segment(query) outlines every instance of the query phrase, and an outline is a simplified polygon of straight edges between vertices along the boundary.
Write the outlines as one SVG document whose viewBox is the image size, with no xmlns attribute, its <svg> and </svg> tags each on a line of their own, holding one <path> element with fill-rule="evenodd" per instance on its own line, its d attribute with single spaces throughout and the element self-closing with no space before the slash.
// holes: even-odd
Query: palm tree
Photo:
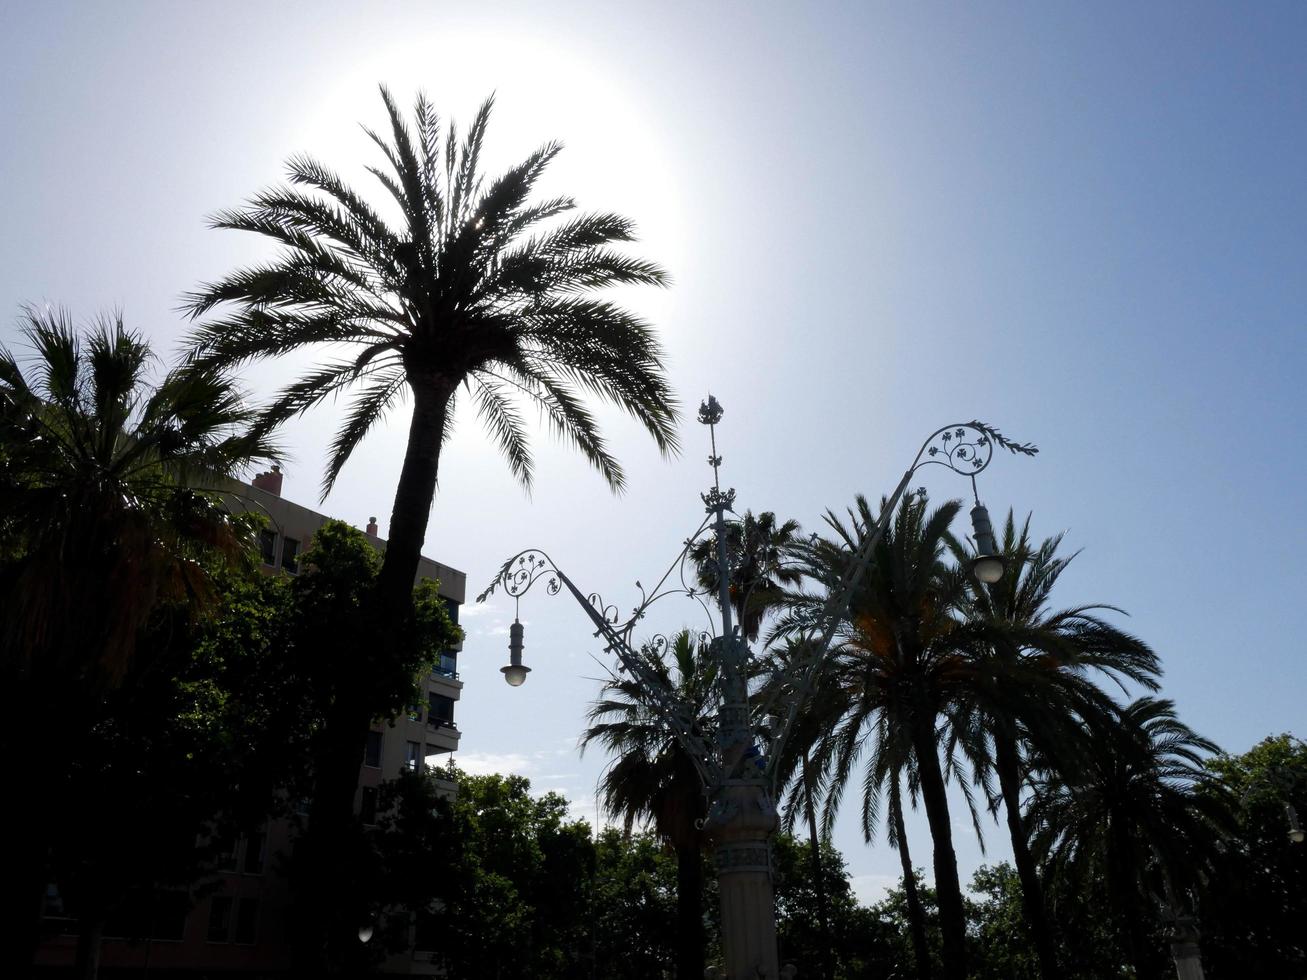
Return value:
<svg viewBox="0 0 1307 980">
<path fill-rule="evenodd" d="M 989 735 L 986 757 L 975 760 L 981 765 L 991 765 L 996 774 L 1022 893 L 1023 914 L 1037 953 L 1044 980 L 1061 976 L 1056 959 L 1056 943 L 1048 921 L 1036 864 L 1029 847 L 1029 831 L 1022 819 L 1021 798 L 1024 775 L 1023 746 L 1033 746 L 1044 759 L 1073 766 L 1083 744 L 1081 717 L 1106 707 L 1104 695 L 1088 680 L 1092 671 L 1120 683 L 1125 679 L 1155 691 L 1159 665 L 1156 655 L 1145 643 L 1105 622 L 1097 613 L 1116 608 L 1103 605 L 1085 605 L 1054 611 L 1049 608 L 1052 591 L 1075 555 L 1058 557 L 1061 535 L 1046 539 L 1036 548 L 1031 541 L 1029 515 L 1019 529 L 1010 510 L 1004 528 L 1001 549 L 1006 560 L 1004 576 L 988 586 L 971 577 L 962 614 L 989 625 L 1000 642 L 980 649 L 969 706 L 978 713 L 973 723 Z M 960 545 L 955 553 L 959 565 L 965 568 L 971 556 Z"/>
<path fill-rule="evenodd" d="M 1035 791 L 1025 819 L 1033 829 L 1032 845 L 1055 883 L 1085 892 L 1095 880 L 1104 882 L 1127 955 L 1138 980 L 1161 975 L 1148 948 L 1147 927 L 1154 920 L 1158 894 L 1165 895 L 1173 913 L 1180 913 L 1177 896 L 1190 892 L 1209 865 L 1214 838 L 1229 817 L 1223 796 L 1203 763 L 1218 748 L 1178 720 L 1171 701 L 1144 696 L 1106 716 L 1088 716 L 1093 746 L 1074 775 L 1036 759 Z"/>
<path fill-rule="evenodd" d="M 69 806 L 63 776 L 83 731 L 93 723 L 102 692 L 119 684 L 136 658 L 138 633 L 162 602 L 200 605 L 211 595 L 202 557 L 237 557 L 248 535 L 222 504 L 232 474 L 275 456 L 265 437 L 249 435 L 253 416 L 228 376 L 209 368 L 175 370 L 152 385 L 152 355 L 146 342 L 118 319 L 103 318 L 79 336 L 65 313 L 27 308 L 20 328 L 33 353 L 27 371 L 9 350 L 0 350 L 0 660 L 4 672 L 6 744 L 28 744 L 39 754 L 31 770 L 37 785 L 22 812 L 24 841 L 5 897 L 19 906 L 5 910 L 5 922 L 21 924 L 22 942 L 4 944 L 21 974 L 34 949 L 46 882 L 48 850 L 46 808 Z M 61 723 L 50 727 L 46 714 L 55 703 L 61 706 Z"/>
<path fill-rule="evenodd" d="M 34 351 L 32 370 L 25 373 L 12 353 L 0 348 L 0 466 L 0 510 L 8 562 L 3 577 L 3 643 L 8 665 L 26 675 L 49 671 L 93 691 L 120 681 L 135 651 L 138 630 L 159 602 L 206 595 L 205 568 L 194 559 L 204 552 L 238 553 L 248 534 L 223 505 L 223 494 L 232 489 L 231 475 L 275 454 L 267 439 L 249 434 L 254 417 L 230 378 L 211 370 L 180 369 L 152 387 L 149 379 L 152 355 L 144 339 L 117 320 L 101 319 L 80 339 L 64 313 L 26 309 L 20 330 Z"/>
<path fill-rule="evenodd" d="M 596 742 L 613 757 L 600 782 L 599 793 L 607 813 L 622 819 L 627 833 L 636 825 L 651 822 L 658 835 L 675 851 L 678 865 L 677 904 L 678 912 L 677 977 L 698 979 L 704 975 L 705 941 L 702 902 L 702 854 L 706 841 L 699 824 L 706 815 L 706 798 L 694 764 L 639 682 L 623 675 L 608 681 L 589 711 L 590 726 L 581 739 L 582 750 Z M 686 629 L 674 635 L 666 644 L 646 645 L 642 654 L 668 690 L 674 691 L 689 709 L 695 734 L 709 739 L 713 724 L 718 663 L 698 637 Z"/>
<path fill-rule="evenodd" d="M 803 574 L 792 562 L 801 543 L 799 523 L 791 518 L 777 525 L 775 514 L 769 511 L 755 515 L 747 509 L 742 519 L 726 522 L 726 557 L 731 566 L 730 603 L 744 635 L 750 641 L 757 641 L 765 617 L 783 599 L 785 587 L 798 586 Z M 694 543 L 689 556 L 694 565 L 699 586 L 714 597 L 718 597 L 719 584 L 716 535 L 712 535 Z"/>
<path fill-rule="evenodd" d="M 814 795 L 823 799 L 823 832 L 829 834 L 853 770 L 869 743 L 872 751 L 862 788 L 861 825 L 865 843 L 874 843 L 883 802 L 888 802 L 889 812 L 884 816 L 887 840 L 899 855 L 917 978 L 928 980 L 933 971 L 923 908 L 903 817 L 902 784 L 906 780 L 915 809 L 919 785 L 909 747 L 901 744 L 897 747 L 907 754 L 895 755 L 888 714 L 874 708 L 876 680 L 869 688 L 863 684 L 870 677 L 856 662 L 861 658 L 852 644 L 841 644 L 795 721 L 778 768 L 778 781 L 786 804 L 784 827 L 790 832 L 801 807 L 808 819 L 812 838 L 816 840 Z M 783 657 L 774 650 L 770 658 L 771 676 L 765 689 L 769 694 L 779 687 L 781 699 L 791 686 L 784 673 L 784 664 L 804 655 L 803 643 L 792 641 Z"/>
<path fill-rule="evenodd" d="M 899 779 L 896 774 L 892 779 L 889 789 L 890 822 L 887 836 L 891 845 L 895 847 L 899 854 L 906 905 L 908 909 L 910 935 L 918 980 L 929 980 L 932 973 L 931 957 L 926 930 L 926 918 L 917 883 L 917 874 L 912 862 L 903 815 L 901 789 Z"/>
<path fill-rule="evenodd" d="M 419 94 L 410 127 L 387 90 L 381 87 L 391 136 L 366 130 L 385 158 L 382 166 L 369 168 L 399 212 L 394 224 L 329 169 L 307 156 L 288 161 L 290 185 L 259 193 L 242 209 L 217 213 L 213 227 L 258 233 L 282 246 L 274 261 L 230 274 L 186 297 L 193 318 L 227 305 L 230 314 L 201 324 L 192 338 L 192 356 L 201 364 L 233 365 L 311 348 L 327 358 L 279 393 L 264 416 L 269 427 L 351 390 L 355 392 L 335 437 L 323 483 L 324 498 L 362 438 L 409 395 L 413 409 L 378 590 L 383 633 L 410 613 L 412 588 L 436 487 L 441 448 L 451 432 L 459 391 L 465 392 L 517 479 L 529 489 L 534 469 L 521 405 L 536 406 L 556 433 L 580 450 L 616 491 L 624 486 L 623 470 L 608 448 L 583 394 L 610 401 L 639 421 L 664 453 L 675 451 L 676 402 L 664 374 L 661 348 L 647 325 L 617 305 L 582 294 L 620 284 L 667 284 L 664 270 L 612 247 L 635 240 L 631 221 L 612 213 L 563 218 L 575 205 L 569 196 L 530 201 L 535 184 L 562 147 L 550 142 L 490 183 L 480 173 L 481 153 L 493 100 L 483 103 L 461 144 L 452 125 L 445 132 L 429 100 Z"/>
<path fill-rule="evenodd" d="M 803 814 L 808 826 L 810 860 L 819 917 L 820 936 L 822 941 L 822 976 L 829 980 L 835 975 L 834 952 L 830 929 L 830 901 L 825 888 L 820 850 L 822 837 L 829 837 L 829 820 L 823 834 L 818 831 L 817 805 L 823 791 L 820 774 L 811 757 L 821 722 L 832 713 L 828 705 L 829 698 L 841 696 L 839 691 L 818 689 L 813 691 L 804 711 L 797 714 L 777 768 L 778 795 L 784 802 L 782 825 L 786 833 L 792 833 L 799 814 Z M 799 640 L 791 639 L 787 643 L 771 649 L 758 661 L 757 676 L 762 678 L 754 699 L 757 710 L 763 711 L 795 695 L 793 676 L 808 652 L 808 646 Z M 768 719 L 760 719 L 760 724 L 767 724 Z"/>
<path fill-rule="evenodd" d="M 928 513 L 924 495 L 906 499 L 876 546 L 865 583 L 853 594 L 845 622 L 839 626 L 821 688 L 841 690 L 845 704 L 827 717 L 821 765 L 827 776 L 827 808 L 836 809 L 855 766 L 862 765 L 863 832 L 869 836 L 877 820 L 882 793 L 911 768 L 931 828 L 936 886 L 943 937 L 944 971 L 949 978 L 965 978 L 965 919 L 944 779 L 954 771 L 953 740 L 941 747 L 941 724 L 968 684 L 967 655 L 985 639 L 985 629 L 954 616 L 962 589 L 961 575 L 944 561 L 951 542 L 949 528 L 961 505 L 953 500 Z M 859 496 L 847 522 L 829 511 L 825 518 L 834 536 L 815 540 L 807 549 L 806 572 L 819 586 L 817 592 L 798 594 L 777 629 L 780 635 L 804 634 L 876 519 L 865 497 Z"/>
</svg>

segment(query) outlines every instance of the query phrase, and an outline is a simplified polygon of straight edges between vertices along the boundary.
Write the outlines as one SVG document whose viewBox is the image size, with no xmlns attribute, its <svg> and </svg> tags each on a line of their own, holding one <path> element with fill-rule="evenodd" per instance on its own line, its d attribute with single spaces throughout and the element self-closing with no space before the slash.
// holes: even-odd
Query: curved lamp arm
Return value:
<svg viewBox="0 0 1307 980">
<path fill-rule="evenodd" d="M 644 599 L 628 623 L 619 625 L 616 607 L 604 605 L 597 593 L 583 594 L 544 551 L 529 548 L 506 561 L 499 573 L 477 600 L 481 603 L 502 585 L 506 593 L 516 599 L 521 597 L 538 581 L 544 580 L 547 594 L 556 595 L 565 588 L 582 608 L 595 628 L 595 636 L 604 639 L 607 651 L 616 655 L 625 670 L 635 678 L 651 701 L 655 711 L 669 727 L 690 757 L 706 786 L 717 786 L 723 777 L 721 768 L 706 740 L 694 730 L 694 713 L 690 706 L 668 686 L 629 642 L 631 630 L 649 604 L 666 593 L 657 593 Z M 520 663 L 521 626 L 515 619 L 513 638 L 516 647 L 514 654 Z"/>
<path fill-rule="evenodd" d="M 884 506 L 875 525 L 867 533 L 812 625 L 809 635 L 816 633 L 819 637 L 807 656 L 792 666 L 789 702 L 773 740 L 767 767 L 768 778 L 774 781 L 784 746 L 799 710 L 811 694 L 815 682 L 826 662 L 834 636 L 845 616 L 855 593 L 870 566 L 876 548 L 917 469 L 930 464 L 939 464 L 971 479 L 974 493 L 976 476 L 989 466 L 996 445 L 1015 454 L 1034 456 L 1039 452 L 1035 445 L 1010 441 L 991 425 L 975 420 L 942 427 L 928 437 Z M 973 512 L 977 532 L 981 532 L 980 510 L 986 529 L 990 521 L 977 497 L 977 505 Z M 993 552 L 992 531 L 988 549 L 981 545 L 982 552 Z"/>
</svg>

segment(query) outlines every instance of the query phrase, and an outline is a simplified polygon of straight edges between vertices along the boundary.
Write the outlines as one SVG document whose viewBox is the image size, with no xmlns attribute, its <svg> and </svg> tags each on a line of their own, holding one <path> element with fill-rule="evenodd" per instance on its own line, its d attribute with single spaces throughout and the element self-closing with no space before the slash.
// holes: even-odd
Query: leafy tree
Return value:
<svg viewBox="0 0 1307 980">
<path fill-rule="evenodd" d="M 232 786 L 214 763 L 215 745 L 206 724 L 217 708 L 199 691 L 193 700 L 171 674 L 153 670 L 106 696 L 84 742 L 68 763 L 65 775 L 71 790 L 84 801 L 95 801 L 92 820 L 84 807 L 60 813 L 50 855 L 51 879 L 58 887 L 64 914 L 76 917 L 78 933 L 76 972 L 80 978 L 96 977 L 104 924 L 134 893 L 172 887 L 185 890 L 203 876 L 214 854 L 196 846 L 196 839 L 226 802 L 220 794 Z"/>
<path fill-rule="evenodd" d="M 281 737 L 288 726 L 267 724 L 271 716 L 285 712 L 286 702 L 270 703 L 259 671 L 240 661 L 260 659 L 267 651 L 253 644 L 232 645 L 219 641 L 219 620 L 239 616 L 242 639 L 248 641 L 259 624 L 277 619 L 276 633 L 284 623 L 279 583 L 249 571 L 249 588 L 238 573 L 212 573 L 215 604 L 198 619 L 180 602 L 159 609 L 138 638 L 137 656 L 122 683 L 87 708 L 95 716 L 86 737 L 67 763 L 69 795 L 94 802 L 94 819 L 87 820 L 85 807 L 68 807 L 54 816 L 51 879 L 57 884 L 65 915 L 74 915 L 78 923 L 78 975 L 89 978 L 97 974 L 101 936 L 108 921 L 125 918 L 148 939 L 150 916 L 133 917 L 133 906 L 147 906 L 160 900 L 179 911 L 188 905 L 191 891 L 211 874 L 225 842 L 263 822 L 273 804 L 271 786 L 285 784 L 296 770 L 289 746 Z"/>
<path fill-rule="evenodd" d="M 919 870 L 912 868 L 912 873 L 901 879 L 899 887 L 890 890 L 884 899 L 872 907 L 871 912 L 887 951 L 880 953 L 882 965 L 879 971 L 868 975 L 900 978 L 938 974 L 942 967 L 942 939 L 935 889 L 930 887 Z"/>
<path fill-rule="evenodd" d="M 440 884 L 457 864 L 461 843 L 452 831 L 454 824 L 453 803 L 434 778 L 460 778 L 456 770 L 403 770 L 396 779 L 381 783 L 375 826 L 366 831 L 349 896 L 355 921 L 373 923 L 375 931 L 370 947 L 351 946 L 348 951 L 358 956 L 359 962 L 346 964 L 357 971 L 378 961 L 382 952 L 400 953 L 412 948 L 415 925 L 417 949 L 440 948 L 430 938 L 433 921 L 438 917 Z"/>
<path fill-rule="evenodd" d="M 811 858 L 812 841 L 801 841 L 784 832 L 773 839 L 773 862 L 775 870 L 778 941 L 781 961 L 800 965 L 804 973 L 812 972 L 833 953 L 829 974 L 834 978 L 883 976 L 883 965 L 892 959 L 890 934 L 875 921 L 869 909 L 860 906 L 853 894 L 842 854 L 826 840 L 819 842 L 823 857 L 815 863 Z M 820 882 L 813 874 L 820 872 Z"/>
<path fill-rule="evenodd" d="M 311 768 L 311 821 L 296 846 L 292 875 L 296 888 L 297 959 L 306 972 L 322 972 L 329 962 L 351 956 L 358 926 L 357 908 L 348 899 L 348 876 L 336 873 L 335 865 L 346 852 L 363 862 L 362 831 L 353 808 L 369 724 L 374 720 L 392 718 L 423 697 L 416 680 L 431 668 L 441 652 L 460 641 L 462 634 L 449 618 L 436 583 L 426 580 L 412 590 L 415 628 L 399 652 L 377 646 L 365 609 L 380 574 L 381 558 L 363 533 L 341 522 L 329 521 L 320 528 L 302 559 L 305 571 L 289 585 L 294 639 L 286 652 L 285 668 L 298 682 L 316 726 L 308 756 Z"/>
<path fill-rule="evenodd" d="M 1307 745 L 1287 733 L 1266 738 L 1241 755 L 1222 755 L 1207 761 L 1207 767 L 1219 778 L 1219 786 L 1204 786 L 1201 792 L 1234 800 L 1236 825 L 1217 857 L 1217 872 L 1201 894 L 1199 910 L 1208 975 L 1214 978 L 1253 976 L 1298 976 L 1307 974 L 1307 942 L 1302 925 L 1307 919 L 1307 845 L 1290 840 L 1288 807 L 1292 806 L 1300 818 L 1307 813 Z"/>
<path fill-rule="evenodd" d="M 236 557 L 244 541 L 243 527 L 223 508 L 220 494 L 230 475 L 273 455 L 267 440 L 248 433 L 252 418 L 231 378 L 215 368 L 193 368 L 169 372 L 156 382 L 148 345 L 118 319 L 104 318 L 79 333 L 64 313 L 28 308 L 20 328 L 33 353 L 26 371 L 10 350 L 0 350 L 0 630 L 0 661 L 4 744 L 30 743 L 33 749 L 29 803 L 16 813 L 18 838 L 24 841 L 7 874 L 0 917 L 15 934 L 3 953 L 14 972 L 26 972 L 35 949 L 48 871 L 50 833 L 59 813 L 73 806 L 69 796 L 69 761 L 82 748 L 104 692 L 116 688 L 138 664 L 138 636 L 160 604 L 176 602 L 191 610 L 210 601 L 209 559 Z M 61 704 L 61 725 L 46 725 L 50 706 Z"/>
<path fill-rule="evenodd" d="M 581 295 L 616 284 L 666 284 L 662 269 L 613 247 L 635 240 L 631 221 L 612 213 L 557 220 L 575 207 L 569 196 L 531 202 L 535 184 L 562 147 L 550 142 L 488 184 L 479 167 L 493 100 L 484 102 L 461 144 L 421 94 L 409 124 L 384 86 L 380 91 L 390 121 L 390 138 L 367 129 L 386 162 L 370 169 L 400 213 L 395 225 L 322 163 L 300 155 L 287 162 L 290 185 L 258 193 L 243 209 L 219 212 L 212 225 L 262 235 L 282 247 L 275 260 L 203 286 L 187 300 L 195 318 L 225 305 L 229 313 L 200 325 L 192 340 L 196 363 L 230 365 L 309 348 L 332 357 L 281 391 L 263 418 L 269 427 L 353 388 L 356 392 L 334 441 L 324 482 L 324 496 L 359 442 L 398 402 L 411 395 L 413 411 L 378 590 L 384 632 L 405 616 L 436 487 L 440 451 L 452 428 L 458 391 L 463 387 L 517 479 L 529 488 L 533 470 L 521 402 L 540 408 L 556 433 L 578 448 L 616 490 L 625 479 L 581 396 L 586 392 L 616 404 L 640 423 L 665 453 L 675 449 L 676 403 L 663 372 L 662 352 L 649 327 L 619 306 Z"/>
<path fill-rule="evenodd" d="M 668 942 L 678 928 L 678 860 L 653 833 L 625 834 L 612 827 L 605 829 L 596 840 L 596 872 L 591 894 L 591 941 L 593 956 L 589 977 L 625 977 L 634 980 L 662 980 L 675 971 L 675 944 Z"/>
<path fill-rule="evenodd" d="M 263 576 L 252 568 L 211 574 L 215 600 L 202 616 L 188 616 L 176 602 L 159 613 L 145 634 L 143 668 L 102 698 L 88 745 L 78 755 L 70 776 L 78 794 L 102 800 L 94 828 L 58 834 L 59 884 L 83 920 L 88 952 L 94 951 L 97 928 L 135 889 L 192 886 L 212 871 L 217 842 L 257 828 L 271 814 L 285 815 L 289 799 L 309 800 L 314 816 L 290 860 L 299 960 L 355 969 L 355 929 L 377 900 L 367 896 L 403 886 L 396 861 L 387 866 L 376 861 L 352 809 L 363 736 L 371 717 L 389 717 L 417 698 L 415 679 L 458 634 L 431 582 L 415 590 L 421 642 L 400 665 L 363 642 L 357 607 L 374 582 L 379 560 L 364 534 L 336 521 L 321 528 L 297 578 Z M 347 784 L 335 783 L 343 765 L 323 745 L 336 746 L 352 769 Z M 208 837 L 210 848 L 196 850 L 195 839 Z"/>
<path fill-rule="evenodd" d="M 1034 980 L 1041 975 L 1039 957 L 1028 938 L 1023 906 L 1023 892 L 1019 877 L 1012 866 L 1005 863 L 994 867 L 982 866 L 973 875 L 970 890 L 980 896 L 980 901 L 969 901 L 969 917 L 974 938 L 972 976 L 976 980 Z"/>
<path fill-rule="evenodd" d="M 446 823 L 444 847 L 452 863 L 431 881 L 431 896 L 441 903 L 437 918 L 439 947 L 450 975 L 472 979 L 510 976 L 560 978 L 585 975 L 589 953 L 589 890 L 595 874 L 595 855 L 588 823 L 566 820 L 568 802 L 555 792 L 532 798 L 529 781 L 519 776 L 469 776 L 457 773 L 459 791 Z"/>
<path fill-rule="evenodd" d="M 703 852 L 706 841 L 699 822 L 706 816 L 706 802 L 699 775 L 672 728 L 653 705 L 645 688 L 633 678 L 618 675 L 606 683 L 589 713 L 590 726 L 582 736 L 582 748 L 598 743 L 613 757 L 599 784 L 600 797 L 607 812 L 622 819 L 628 832 L 633 826 L 650 822 L 657 833 L 676 853 L 678 868 L 677 976 L 702 977 L 705 950 Z M 672 690 L 690 707 L 694 734 L 708 737 L 714 722 L 717 661 L 693 633 L 687 630 L 675 634 L 665 646 L 646 645 L 643 654 L 666 688 Z"/>
<path fill-rule="evenodd" d="M 1023 887 L 1013 866 L 1005 862 L 992 866 L 981 866 L 974 874 L 969 888 L 974 897 L 968 901 L 969 930 L 974 939 L 973 977 L 977 980 L 1032 980 L 1040 974 L 1038 955 L 1030 942 L 1025 919 Z M 1088 888 L 1055 894 L 1063 928 L 1059 934 L 1058 960 L 1063 964 L 1060 975 L 1068 980 L 1098 980 L 1125 975 L 1126 966 L 1101 889 L 1091 882 Z"/>
</svg>

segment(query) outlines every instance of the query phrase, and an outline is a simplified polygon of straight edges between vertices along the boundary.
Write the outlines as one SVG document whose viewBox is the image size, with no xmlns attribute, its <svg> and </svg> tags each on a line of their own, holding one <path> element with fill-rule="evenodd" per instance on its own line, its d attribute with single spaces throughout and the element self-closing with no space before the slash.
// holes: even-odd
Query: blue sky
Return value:
<svg viewBox="0 0 1307 980">
<path fill-rule="evenodd" d="M 527 498 L 465 417 L 446 456 L 426 550 L 482 585 L 504 557 L 528 545 L 546 548 L 580 584 L 627 608 L 698 522 L 708 443 L 692 412 L 709 387 L 727 408 L 719 440 L 740 504 L 817 524 L 822 510 L 890 491 L 924 436 L 941 424 L 978 417 L 1044 449 L 1038 459 L 997 459 L 980 486 L 996 517 L 1010 506 L 1083 551 L 1063 583 L 1061 603 L 1113 602 L 1165 659 L 1165 690 L 1192 726 L 1235 751 L 1272 732 L 1303 729 L 1302 566 L 1307 283 L 1307 8 L 1300 4 L 627 4 L 558 3 L 7 4 L 0 13 L 0 214 L 0 338 L 9 343 L 20 303 L 50 301 L 83 316 L 117 306 L 164 351 L 174 350 L 185 328 L 176 311 L 181 293 L 263 254 L 260 242 L 205 229 L 204 216 L 280 179 L 286 156 L 308 150 L 366 187 L 367 145 L 356 124 L 380 122 L 376 82 L 387 81 L 404 103 L 421 86 L 446 115 L 465 120 L 492 89 L 491 167 L 506 165 L 551 137 L 568 144 L 545 189 L 571 191 L 586 208 L 622 210 L 643 228 L 642 251 L 670 267 L 673 288 L 621 297 L 658 326 L 687 412 L 684 455 L 668 463 L 624 420 L 605 416 L 632 479 L 621 499 L 542 433 L 539 486 Z M 511 765 L 590 810 L 602 758 L 575 754 L 598 648 L 566 599 L 533 595 L 523 604 L 530 682 L 513 692 L 500 679 L 512 610 L 499 601 L 469 616 L 460 724 L 469 765 Z M 399 416 L 362 449 L 324 508 L 357 523 L 388 514 L 405 426 Z M 333 417 L 328 408 L 291 427 L 287 495 L 314 502 Z M 850 814 L 837 835 L 864 897 L 898 875 L 894 853 L 862 844 Z M 943 471 L 922 477 L 934 497 L 962 496 L 966 487 Z M 252 370 L 249 383 L 265 394 L 291 366 Z M 909 827 L 919 864 L 930 859 L 924 819 Z M 654 627 L 673 630 L 692 614 L 667 605 Z M 964 869 L 983 861 L 977 845 L 958 831 Z M 1004 853 L 999 828 L 987 834 L 991 858 Z"/>
</svg>

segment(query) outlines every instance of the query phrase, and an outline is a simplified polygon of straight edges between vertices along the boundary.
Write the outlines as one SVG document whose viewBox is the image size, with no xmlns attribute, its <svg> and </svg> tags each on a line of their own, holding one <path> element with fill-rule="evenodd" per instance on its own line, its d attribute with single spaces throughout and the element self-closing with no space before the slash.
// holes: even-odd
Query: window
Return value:
<svg viewBox="0 0 1307 980">
<path fill-rule="evenodd" d="M 422 764 L 422 750 L 420 742 L 408 741 L 406 744 L 406 753 L 405 768 L 412 771 L 418 771 Z"/>
<path fill-rule="evenodd" d="M 460 603 L 454 600 L 442 597 L 448 614 L 454 624 L 459 624 L 459 613 Z"/>
<path fill-rule="evenodd" d="M 407 716 L 410 721 L 418 722 L 422 722 L 422 708 L 420 704 L 409 705 L 407 711 Z"/>
<path fill-rule="evenodd" d="M 190 895 L 185 891 L 163 890 L 154 894 L 152 902 L 153 914 L 151 937 L 156 940 L 181 942 L 184 938 L 185 925 L 190 909 Z"/>
<path fill-rule="evenodd" d="M 382 757 L 382 733 L 369 730 L 365 747 L 364 765 L 373 768 L 380 768 Z"/>
<path fill-rule="evenodd" d="M 365 786 L 362 790 L 360 812 L 361 821 L 366 825 L 376 824 L 378 793 L 377 787 Z"/>
<path fill-rule="evenodd" d="M 457 679 L 457 658 L 455 653 L 442 653 L 439 657 L 433 668 L 434 672 L 449 677 Z"/>
<path fill-rule="evenodd" d="M 452 698 L 430 691 L 429 700 L 428 723 L 433 728 L 446 727 L 454 727 L 453 719 L 454 715 L 454 702 Z"/>
<path fill-rule="evenodd" d="M 448 941 L 447 931 L 442 928 L 443 924 L 438 914 L 425 909 L 417 911 L 414 938 L 414 948 L 418 951 L 436 951 L 441 949 Z"/>
<path fill-rule="evenodd" d="M 62 917 L 64 913 L 64 902 L 55 882 L 48 882 L 46 887 L 44 903 L 44 915 L 51 917 Z"/>
<path fill-rule="evenodd" d="M 239 944 L 251 945 L 255 943 L 257 934 L 258 898 L 245 897 L 240 899 L 237 905 L 237 910 L 235 928 L 235 942 Z"/>
<path fill-rule="evenodd" d="M 232 897 L 224 895 L 214 895 L 211 899 L 207 937 L 207 941 L 218 943 L 230 942 Z"/>
<path fill-rule="evenodd" d="M 215 854 L 215 867 L 217 871 L 237 872 L 240 841 L 238 837 L 228 836 L 217 840 Z"/>
<path fill-rule="evenodd" d="M 300 542 L 294 539 L 283 538 L 281 562 L 281 567 L 285 570 L 293 574 L 298 573 L 298 557 Z"/>
<path fill-rule="evenodd" d="M 246 843 L 245 858 L 242 869 L 245 874 L 262 874 L 264 869 L 266 841 L 266 833 L 258 832 L 251 836 Z"/>
<path fill-rule="evenodd" d="M 267 565 L 275 565 L 276 561 L 276 545 L 277 537 L 276 532 L 270 529 L 265 529 L 260 532 L 259 544 L 262 562 Z"/>
</svg>

